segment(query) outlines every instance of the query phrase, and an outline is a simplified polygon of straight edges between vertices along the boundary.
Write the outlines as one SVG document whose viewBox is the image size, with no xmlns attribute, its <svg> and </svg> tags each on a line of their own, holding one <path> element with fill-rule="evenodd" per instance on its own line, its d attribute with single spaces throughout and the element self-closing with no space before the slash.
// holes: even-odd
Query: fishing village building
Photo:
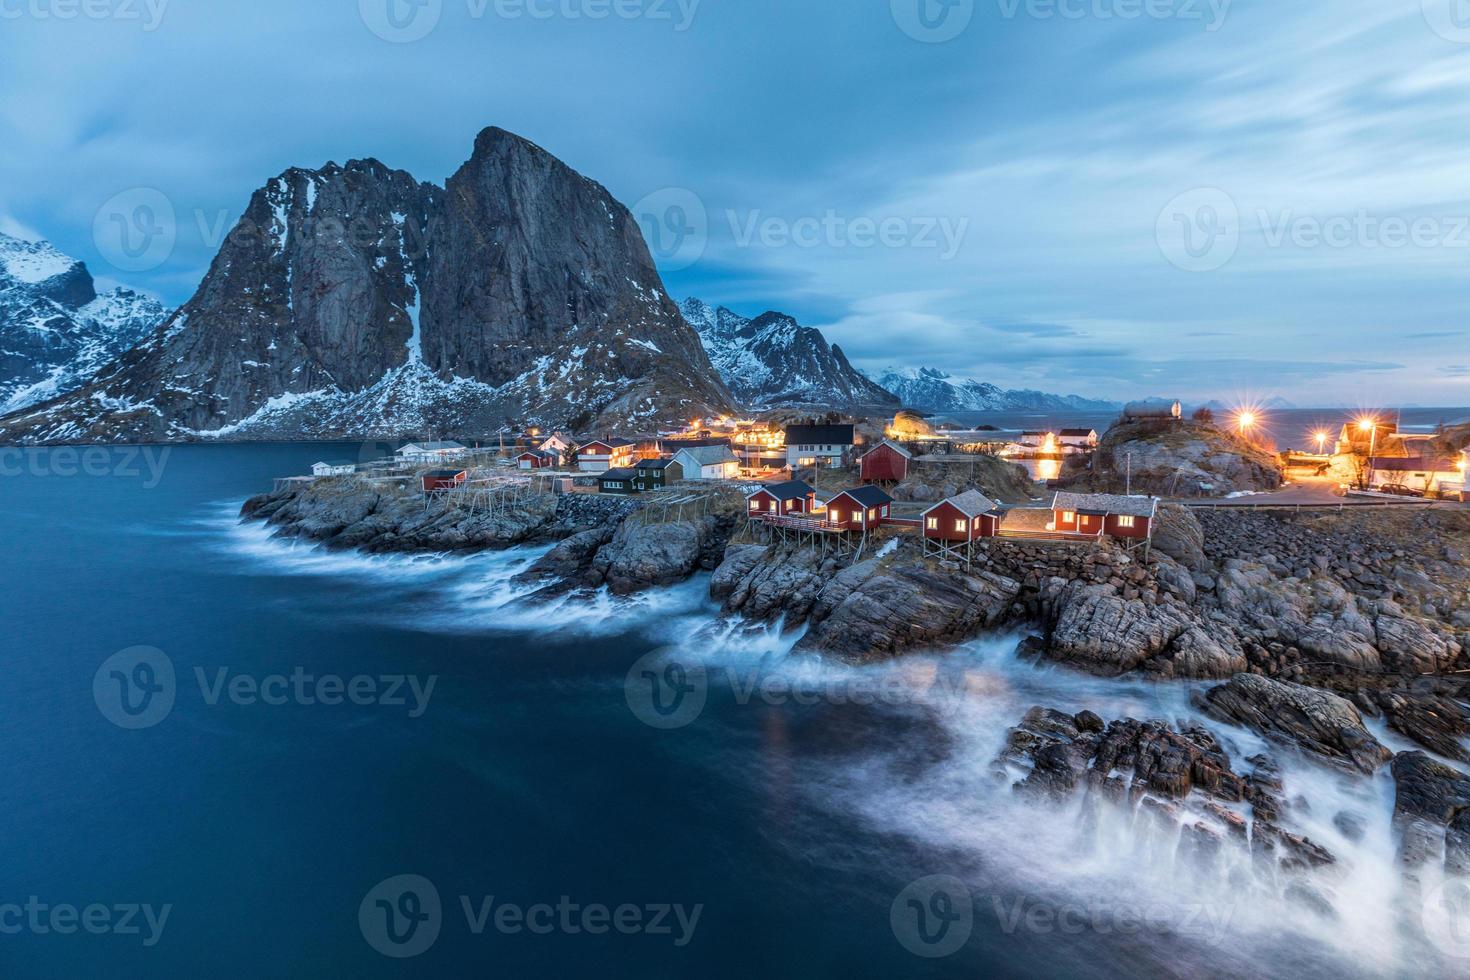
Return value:
<svg viewBox="0 0 1470 980">
<path fill-rule="evenodd" d="M 678 482 L 683 479 L 683 467 L 676 459 L 640 460 L 635 468 L 636 474 L 635 481 L 639 492 L 648 492 L 662 489 L 670 484 Z"/>
<path fill-rule="evenodd" d="M 785 438 L 787 466 L 794 471 L 801 468 L 839 468 L 845 464 L 855 444 L 855 427 L 851 424 L 827 424 L 823 425 L 789 425 L 785 431 Z"/>
<path fill-rule="evenodd" d="M 804 481 L 793 480 L 765 486 L 747 495 L 747 512 L 752 515 L 761 514 L 779 515 L 811 513 L 816 507 L 816 494 L 814 489 Z"/>
<path fill-rule="evenodd" d="M 469 452 L 468 448 L 456 441 L 430 441 L 432 442 L 410 443 L 397 450 L 396 455 L 401 461 L 422 463 L 444 461 L 461 458 Z"/>
<path fill-rule="evenodd" d="M 871 529 L 881 526 L 889 517 L 893 498 L 880 488 L 872 484 L 841 491 L 827 502 L 827 523 L 830 527 L 841 530 L 860 529 Z"/>
<path fill-rule="evenodd" d="M 636 460 L 637 444 L 631 440 L 620 438 L 611 438 L 600 440 L 595 440 L 582 445 L 577 449 L 577 464 L 579 471 L 586 473 L 601 473 L 614 469 L 632 466 Z"/>
<path fill-rule="evenodd" d="M 1091 494 L 1060 491 L 1054 495 L 1051 507 L 1055 531 L 1097 537 L 1106 536 L 1123 539 L 1148 540 L 1151 536 L 1152 524 L 1159 501 L 1155 497 L 1108 494 Z"/>
<path fill-rule="evenodd" d="M 312 475 L 319 477 L 348 475 L 355 473 L 357 467 L 354 462 L 345 460 L 336 460 L 338 461 L 318 462 L 312 465 Z"/>
<path fill-rule="evenodd" d="M 421 478 L 423 493 L 430 494 L 450 491 L 459 488 L 466 482 L 468 474 L 466 469 L 441 469 L 423 473 Z"/>
<path fill-rule="evenodd" d="M 1064 448 L 1088 450 L 1095 448 L 1099 442 L 1099 436 L 1095 429 L 1063 428 L 1057 435 L 1058 441 Z"/>
<path fill-rule="evenodd" d="M 537 449 L 539 450 L 528 450 L 520 454 L 517 458 L 518 468 L 525 470 L 532 470 L 557 467 L 562 460 L 557 453 Z"/>
<path fill-rule="evenodd" d="M 605 471 L 599 475 L 599 493 L 606 494 L 630 495 L 640 492 L 637 482 L 638 478 L 638 470 L 633 467 L 623 467 Z"/>
<path fill-rule="evenodd" d="M 970 561 L 972 557 L 971 545 L 977 540 L 997 536 L 1000 530 L 1002 515 L 996 502 L 977 491 L 972 490 L 933 504 L 921 514 L 924 553 Z"/>
<path fill-rule="evenodd" d="M 912 454 L 902 446 L 890 440 L 886 439 L 860 457 L 861 480 L 866 483 L 899 483 L 907 477 L 909 463 L 913 458 Z"/>
<path fill-rule="evenodd" d="M 740 462 L 727 442 L 715 445 L 681 449 L 673 455 L 673 461 L 680 466 L 683 480 L 710 480 L 733 479 L 739 476 Z"/>
</svg>

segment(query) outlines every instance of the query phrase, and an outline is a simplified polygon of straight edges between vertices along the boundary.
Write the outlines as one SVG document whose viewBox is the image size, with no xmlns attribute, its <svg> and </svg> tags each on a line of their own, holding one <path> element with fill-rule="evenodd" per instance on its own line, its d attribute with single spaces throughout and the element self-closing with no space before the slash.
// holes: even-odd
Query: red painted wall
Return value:
<svg viewBox="0 0 1470 980">
<path fill-rule="evenodd" d="M 923 534 L 930 539 L 961 542 L 987 537 L 995 537 L 998 531 L 999 519 L 991 515 L 979 515 L 979 527 L 975 526 L 972 519 L 948 503 L 943 503 L 924 516 Z M 965 520 L 970 529 L 968 534 L 956 530 L 955 523 L 960 520 Z M 937 528 L 929 529 L 928 520 L 936 517 L 940 523 Z"/>
<path fill-rule="evenodd" d="M 864 482 L 897 482 L 906 478 L 908 459 L 888 445 L 880 445 L 861 458 L 861 477 Z"/>
</svg>

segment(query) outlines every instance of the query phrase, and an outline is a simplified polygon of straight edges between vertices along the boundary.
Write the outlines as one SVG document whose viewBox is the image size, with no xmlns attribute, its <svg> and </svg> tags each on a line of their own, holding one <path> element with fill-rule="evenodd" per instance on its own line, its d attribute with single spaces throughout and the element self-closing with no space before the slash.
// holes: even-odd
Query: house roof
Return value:
<svg viewBox="0 0 1470 980">
<path fill-rule="evenodd" d="M 518 459 L 528 456 L 541 459 L 557 459 L 557 454 L 539 449 L 531 449 L 523 452 L 517 457 Z"/>
<path fill-rule="evenodd" d="M 415 450 L 420 451 L 439 451 L 462 450 L 467 447 L 456 441 L 434 441 L 430 442 L 409 443 L 397 451 L 401 453 Z"/>
<path fill-rule="evenodd" d="M 884 439 L 877 446 L 862 455 L 865 457 L 885 446 L 897 452 L 907 459 L 912 459 L 914 455 L 901 445 L 888 439 Z"/>
<path fill-rule="evenodd" d="M 328 466 L 332 467 L 355 466 L 355 462 L 351 460 L 333 460 L 331 461 L 320 461 L 312 465 L 315 466 Z"/>
<path fill-rule="evenodd" d="M 444 479 L 451 479 L 460 477 L 466 475 L 467 471 L 463 469 L 443 469 L 426 472 L 422 475 L 427 478 Z"/>
<path fill-rule="evenodd" d="M 880 488 L 872 485 L 866 485 L 845 490 L 835 496 L 833 500 L 845 496 L 852 499 L 865 508 L 870 507 L 881 506 L 892 502 L 893 498 Z"/>
<path fill-rule="evenodd" d="M 613 480 L 629 480 L 634 479 L 638 475 L 636 469 L 632 468 L 619 468 L 617 469 L 611 469 L 601 474 L 599 478 L 604 481 Z"/>
<path fill-rule="evenodd" d="M 1146 496 L 1128 496 L 1112 494 L 1089 494 L 1060 491 L 1054 495 L 1051 509 L 1090 514 L 1105 514 L 1142 517 L 1153 517 L 1159 502 L 1158 498 Z"/>
<path fill-rule="evenodd" d="M 1071 428 L 1060 430 L 1059 436 L 1064 437 L 1090 437 L 1095 434 L 1095 430 L 1091 429 Z"/>
<path fill-rule="evenodd" d="M 605 445 L 613 449 L 623 448 L 637 444 L 632 440 L 623 438 L 609 438 L 607 439 L 594 439 L 582 444 L 582 448 L 594 445 Z"/>
<path fill-rule="evenodd" d="M 765 485 L 747 496 L 753 496 L 760 493 L 765 493 L 781 501 L 805 497 L 813 493 L 813 488 L 804 481 L 794 480 L 780 483 Z"/>
<path fill-rule="evenodd" d="M 682 456 L 693 460 L 700 466 L 739 462 L 727 443 L 723 445 L 695 447 L 682 449 L 675 454 L 675 458 Z"/>
<path fill-rule="evenodd" d="M 977 491 L 971 490 L 939 502 L 923 511 L 924 516 L 942 506 L 947 504 L 969 517 L 977 517 L 997 510 L 998 506 L 994 501 Z"/>
<path fill-rule="evenodd" d="M 673 462 L 673 458 L 667 458 L 663 459 L 648 459 L 639 461 L 636 466 L 636 469 L 643 470 L 663 470 L 670 466 Z"/>
<path fill-rule="evenodd" d="M 1029 436 L 1045 436 L 1051 433 L 1044 431 L 1024 431 L 1020 434 L 1024 437 Z"/>
<path fill-rule="evenodd" d="M 854 426 L 850 424 L 844 425 L 788 425 L 785 431 L 787 446 L 824 444 L 841 445 L 852 445 L 854 441 Z"/>
</svg>

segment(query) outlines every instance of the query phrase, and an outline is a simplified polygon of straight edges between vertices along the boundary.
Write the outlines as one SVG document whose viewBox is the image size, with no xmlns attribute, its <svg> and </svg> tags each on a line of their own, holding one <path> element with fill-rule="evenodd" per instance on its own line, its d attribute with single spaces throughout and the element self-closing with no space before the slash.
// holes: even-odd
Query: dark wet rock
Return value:
<svg viewBox="0 0 1470 980">
<path fill-rule="evenodd" d="M 657 586 L 665 586 L 685 580 L 700 568 L 702 558 L 721 537 L 728 537 L 729 523 L 715 517 L 705 517 L 700 520 L 651 524 L 626 522 L 619 526 L 611 541 L 597 550 L 582 578 L 582 584 L 591 587 L 605 585 L 615 594 L 628 594 Z"/>
<path fill-rule="evenodd" d="M 1374 702 L 1386 719 L 1389 727 L 1442 756 L 1459 761 L 1470 762 L 1470 752 L 1465 748 L 1464 741 L 1470 734 L 1470 707 L 1454 698 L 1431 691 L 1391 691 L 1377 692 Z"/>
<path fill-rule="evenodd" d="M 1200 707 L 1214 717 L 1247 727 L 1269 738 L 1294 745 L 1331 762 L 1350 766 L 1366 773 L 1373 772 L 1392 758 L 1392 753 L 1378 742 L 1363 725 L 1361 715 L 1351 702 L 1333 694 L 1302 685 L 1241 673 L 1227 683 L 1210 689 L 1199 701 Z"/>
<path fill-rule="evenodd" d="M 1419 751 L 1402 752 L 1394 757 L 1392 771 L 1395 783 L 1394 827 L 1400 837 L 1400 860 L 1409 869 L 1417 868 L 1437 860 L 1442 853 L 1446 865 L 1455 868 L 1470 868 L 1470 776 Z"/>
</svg>

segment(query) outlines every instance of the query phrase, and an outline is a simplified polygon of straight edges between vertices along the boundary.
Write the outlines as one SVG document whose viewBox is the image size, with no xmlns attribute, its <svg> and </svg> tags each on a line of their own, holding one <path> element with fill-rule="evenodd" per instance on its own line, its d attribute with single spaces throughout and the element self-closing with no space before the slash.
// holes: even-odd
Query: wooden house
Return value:
<svg viewBox="0 0 1470 980">
<path fill-rule="evenodd" d="M 1019 443 L 1023 446 L 1032 449 L 1041 450 L 1045 449 L 1049 450 L 1055 448 L 1055 437 L 1051 432 L 1035 431 L 1025 431 L 1020 434 Z"/>
<path fill-rule="evenodd" d="M 996 503 L 977 491 L 971 490 L 933 505 L 922 513 L 923 534 L 926 539 L 933 541 L 968 543 L 980 538 L 994 537 L 998 533 L 1002 515 Z"/>
<path fill-rule="evenodd" d="M 815 509 L 815 490 L 804 481 L 794 480 L 764 486 L 747 496 L 747 512 L 751 515 L 771 515 L 808 514 Z"/>
<path fill-rule="evenodd" d="M 840 468 L 845 464 L 855 442 L 854 425 L 790 425 L 785 430 L 787 465 L 794 471 L 801 468 Z"/>
<path fill-rule="evenodd" d="M 561 432 L 556 432 L 540 441 L 536 448 L 542 451 L 555 454 L 559 461 L 564 459 L 574 446 L 573 442 L 570 437 Z"/>
<path fill-rule="evenodd" d="M 577 452 L 577 462 L 579 471 L 587 473 L 603 473 L 609 470 L 630 467 L 636 462 L 637 444 L 631 440 L 619 438 L 608 438 L 589 442 L 578 447 Z"/>
<path fill-rule="evenodd" d="M 467 471 L 463 469 L 442 469 L 424 473 L 421 477 L 423 493 L 433 493 L 449 491 L 462 486 L 467 478 Z"/>
<path fill-rule="evenodd" d="M 536 449 L 522 452 L 517 458 L 518 467 L 523 470 L 535 470 L 547 468 L 553 468 L 561 463 L 559 455 L 553 452 Z"/>
<path fill-rule="evenodd" d="M 638 485 L 638 471 L 631 467 L 625 467 L 607 470 L 599 475 L 599 492 L 603 494 L 631 495 L 640 492 Z"/>
<path fill-rule="evenodd" d="M 740 465 L 739 461 L 727 442 L 719 445 L 680 449 L 672 458 L 680 465 L 683 480 L 706 480 L 733 479 L 738 477 Z"/>
<path fill-rule="evenodd" d="M 860 457 L 861 479 L 866 483 L 896 483 L 906 479 L 909 463 L 913 457 L 911 453 L 901 445 L 886 439 Z"/>
<path fill-rule="evenodd" d="M 468 448 L 456 441 L 433 441 L 429 442 L 410 443 L 397 450 L 396 454 L 400 460 L 411 462 L 438 462 L 461 458 L 469 452 Z"/>
<path fill-rule="evenodd" d="M 1386 486 L 1400 486 L 1429 495 L 1448 489 L 1457 495 L 1463 486 L 1466 474 L 1460 469 L 1460 461 L 1448 456 L 1430 454 L 1426 456 L 1396 457 L 1371 457 L 1369 471 L 1371 475 L 1370 489 L 1380 489 Z"/>
<path fill-rule="evenodd" d="M 683 479 L 681 463 L 674 459 L 640 460 L 635 468 L 637 488 L 639 492 L 645 492 L 658 490 Z"/>
<path fill-rule="evenodd" d="M 878 486 L 867 485 L 842 491 L 827 502 L 827 523 L 842 530 L 870 529 L 881 526 L 889 516 L 893 498 Z"/>
<path fill-rule="evenodd" d="M 1159 501 L 1156 497 L 1056 492 L 1051 507 L 1055 531 L 1088 536 L 1108 536 L 1121 539 L 1146 540 L 1151 537 L 1151 527 Z"/>
<path fill-rule="evenodd" d="M 346 460 L 336 460 L 338 461 L 318 462 L 312 465 L 312 476 L 321 477 L 337 476 L 351 474 L 356 471 L 356 463 Z"/>
<path fill-rule="evenodd" d="M 1082 450 L 1090 450 L 1096 447 L 1099 441 L 1099 436 L 1095 429 L 1064 428 L 1057 434 L 1058 442 L 1067 449 Z"/>
</svg>

